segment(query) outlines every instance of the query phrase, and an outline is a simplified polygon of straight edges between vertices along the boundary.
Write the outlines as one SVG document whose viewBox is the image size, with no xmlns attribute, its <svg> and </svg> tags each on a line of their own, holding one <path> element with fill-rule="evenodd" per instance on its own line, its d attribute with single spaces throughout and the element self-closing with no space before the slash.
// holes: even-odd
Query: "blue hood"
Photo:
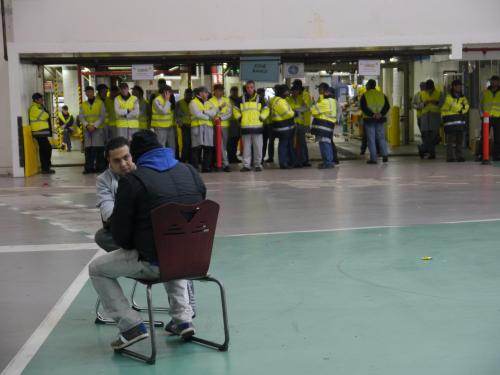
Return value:
<svg viewBox="0 0 500 375">
<path fill-rule="evenodd" d="M 143 154 L 137 161 L 137 166 L 149 168 L 155 170 L 159 172 L 163 172 L 172 168 L 178 163 L 174 156 L 173 150 L 170 148 L 162 148 L 153 149 Z"/>
</svg>

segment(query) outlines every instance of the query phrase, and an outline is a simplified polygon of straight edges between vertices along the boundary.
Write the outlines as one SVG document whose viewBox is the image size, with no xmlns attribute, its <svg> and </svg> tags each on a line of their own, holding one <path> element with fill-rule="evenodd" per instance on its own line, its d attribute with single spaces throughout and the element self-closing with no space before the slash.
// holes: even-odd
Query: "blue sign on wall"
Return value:
<svg viewBox="0 0 500 375">
<path fill-rule="evenodd" d="M 256 81 L 273 82 L 278 82 L 280 77 L 280 56 L 254 56 L 250 57 L 240 57 L 240 80 L 245 81 L 252 80 Z"/>
</svg>

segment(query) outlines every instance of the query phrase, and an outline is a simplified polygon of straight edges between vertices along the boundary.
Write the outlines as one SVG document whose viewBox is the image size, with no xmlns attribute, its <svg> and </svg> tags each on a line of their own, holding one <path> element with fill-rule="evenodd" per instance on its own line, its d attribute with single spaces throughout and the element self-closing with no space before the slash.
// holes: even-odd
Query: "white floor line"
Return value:
<svg viewBox="0 0 500 375">
<path fill-rule="evenodd" d="M 89 243 L 76 243 L 60 244 L 22 245 L 14 245 L 0 246 L 0 253 L 12 253 L 33 252 L 56 251 L 68 251 L 91 250 L 95 250 L 100 249 L 94 241 Z"/>
<path fill-rule="evenodd" d="M 5 368 L 0 375 L 20 375 L 35 355 L 55 327 L 58 323 L 88 280 L 88 263 L 57 302 L 42 322 L 33 333 L 23 346 Z M 105 252 L 101 250 L 95 254 L 89 262 Z"/>
<path fill-rule="evenodd" d="M 467 220 L 457 221 L 446 221 L 434 223 L 424 224 L 395 225 L 376 226 L 356 227 L 339 228 L 317 229 L 290 231 L 265 232 L 245 233 L 215 236 L 220 238 L 239 237 L 249 236 L 272 235 L 288 234 L 301 233 L 311 233 L 332 232 L 351 231 L 362 230 L 377 229 L 398 228 L 402 228 L 418 226 L 423 225 L 436 225 L 459 224 L 471 223 L 492 222 L 500 221 L 500 218 L 492 218 L 488 219 Z"/>
</svg>

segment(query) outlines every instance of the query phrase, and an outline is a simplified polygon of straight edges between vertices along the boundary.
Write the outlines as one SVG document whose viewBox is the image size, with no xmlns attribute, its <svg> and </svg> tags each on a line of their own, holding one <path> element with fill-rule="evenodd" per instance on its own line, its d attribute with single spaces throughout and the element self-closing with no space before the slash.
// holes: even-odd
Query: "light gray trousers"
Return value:
<svg viewBox="0 0 500 375">
<path fill-rule="evenodd" d="M 89 264 L 89 273 L 90 279 L 101 301 L 106 314 L 116 322 L 120 332 L 124 332 L 143 322 L 141 315 L 136 311 L 132 309 L 130 303 L 125 296 L 121 287 L 117 280 L 118 277 L 128 277 L 147 280 L 153 280 L 158 279 L 160 275 L 158 266 L 153 265 L 146 261 L 138 261 L 138 250 L 129 250 L 119 249 L 100 256 Z M 192 322 L 193 311 L 189 303 L 186 280 L 176 280 L 164 283 L 170 305 L 170 314 L 175 323 Z"/>
<path fill-rule="evenodd" d="M 162 128 L 157 127 L 153 128 L 157 136 L 159 142 L 162 146 L 170 148 L 175 152 L 176 148 L 176 136 L 177 136 L 175 127 L 163 128 Z"/>
<path fill-rule="evenodd" d="M 247 168 L 251 168 L 252 158 L 252 146 L 253 148 L 253 167 L 261 167 L 262 154 L 263 140 L 263 134 L 247 134 L 242 136 L 243 144 L 243 166 Z"/>
</svg>

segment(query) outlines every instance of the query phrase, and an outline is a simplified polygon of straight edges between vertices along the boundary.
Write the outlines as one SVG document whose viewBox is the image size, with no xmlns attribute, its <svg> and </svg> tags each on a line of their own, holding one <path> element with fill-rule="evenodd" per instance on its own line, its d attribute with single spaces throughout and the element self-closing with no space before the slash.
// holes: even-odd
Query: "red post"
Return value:
<svg viewBox="0 0 500 375">
<path fill-rule="evenodd" d="M 489 164 L 490 162 L 490 155 L 489 126 L 489 113 L 485 112 L 483 114 L 482 135 L 483 133 L 482 141 L 483 139 L 482 150 L 482 163 L 485 164 Z"/>
<path fill-rule="evenodd" d="M 216 117 L 214 123 L 215 123 L 216 147 L 216 167 L 220 169 L 221 167 L 222 169 L 222 132 L 221 121 L 219 117 Z"/>
</svg>

